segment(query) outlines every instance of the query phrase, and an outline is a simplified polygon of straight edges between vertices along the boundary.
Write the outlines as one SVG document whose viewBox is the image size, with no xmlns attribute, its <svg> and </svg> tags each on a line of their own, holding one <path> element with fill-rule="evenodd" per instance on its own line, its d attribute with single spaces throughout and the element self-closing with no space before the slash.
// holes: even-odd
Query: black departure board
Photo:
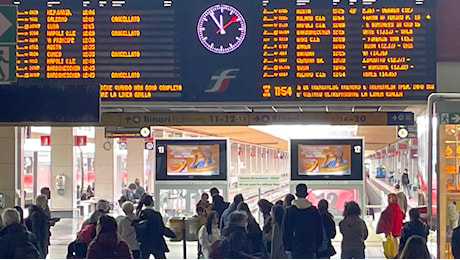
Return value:
<svg viewBox="0 0 460 260">
<path fill-rule="evenodd" d="M 63 0 L 45 1 L 24 0 L 11 2 L 18 7 L 17 19 L 16 85 L 88 85 L 98 89 L 102 101 L 270 101 L 423 100 L 435 90 L 436 74 L 434 0 L 231 0 L 225 1 L 191 0 L 98 0 Z"/>
</svg>

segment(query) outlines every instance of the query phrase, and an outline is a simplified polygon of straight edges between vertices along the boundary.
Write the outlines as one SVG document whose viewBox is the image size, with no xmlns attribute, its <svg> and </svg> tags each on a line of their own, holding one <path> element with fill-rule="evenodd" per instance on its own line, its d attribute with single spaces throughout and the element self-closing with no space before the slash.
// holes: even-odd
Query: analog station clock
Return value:
<svg viewBox="0 0 460 260">
<path fill-rule="evenodd" d="M 217 54 L 227 54 L 237 49 L 242 43 L 246 34 L 246 23 L 243 16 L 241 14 L 236 8 L 228 5 L 214 5 L 206 10 L 200 17 L 198 21 L 197 28 L 198 38 L 203 46 L 210 51 Z"/>
</svg>

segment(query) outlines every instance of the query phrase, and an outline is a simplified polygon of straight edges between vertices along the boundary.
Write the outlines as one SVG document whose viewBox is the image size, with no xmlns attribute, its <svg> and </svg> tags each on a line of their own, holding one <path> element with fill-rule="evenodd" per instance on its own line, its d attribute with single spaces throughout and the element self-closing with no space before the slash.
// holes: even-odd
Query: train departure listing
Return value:
<svg viewBox="0 0 460 260">
<path fill-rule="evenodd" d="M 25 84 L 92 85 L 99 89 L 102 100 L 203 101 L 264 101 L 385 100 L 422 100 L 435 91 L 436 69 L 435 46 L 434 0 L 230 0 L 213 4 L 205 0 L 150 1 L 58 0 L 50 1 L 16 0 L 11 3 L 18 6 L 17 19 L 16 73 L 18 87 Z"/>
</svg>

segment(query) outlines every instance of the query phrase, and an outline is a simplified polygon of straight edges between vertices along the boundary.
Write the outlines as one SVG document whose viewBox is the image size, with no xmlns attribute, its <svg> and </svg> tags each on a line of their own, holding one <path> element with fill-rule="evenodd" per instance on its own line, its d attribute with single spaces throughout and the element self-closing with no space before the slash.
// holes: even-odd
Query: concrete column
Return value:
<svg viewBox="0 0 460 260">
<path fill-rule="evenodd" d="M 144 172 L 145 172 L 144 153 L 144 140 L 140 138 L 132 138 L 127 140 L 127 172 L 128 178 L 127 185 L 134 182 L 136 178 L 139 178 L 143 184 Z"/>
<path fill-rule="evenodd" d="M 5 200 L 5 208 L 9 208 L 14 207 L 17 203 L 17 197 L 16 193 L 17 183 L 17 176 L 20 175 L 20 171 L 18 171 L 17 156 L 18 148 L 16 140 L 16 127 L 0 127 L 0 145 L 3 149 L 0 149 L 0 170 L 1 174 L 0 189 L 0 193 L 4 194 Z M 0 209 L 0 213 L 3 211 Z"/>
<path fill-rule="evenodd" d="M 51 210 L 67 210 L 76 208 L 76 180 L 74 160 L 74 142 L 73 127 L 52 127 L 50 140 L 51 148 L 51 197 L 50 204 Z M 58 195 L 55 181 L 56 177 L 61 174 L 64 175 L 66 180 L 65 184 L 64 195 Z"/>
<path fill-rule="evenodd" d="M 95 197 L 102 199 L 105 199 L 109 201 L 116 201 L 120 197 L 121 189 L 120 184 L 116 185 L 116 180 L 115 176 L 117 176 L 116 171 L 116 158 L 113 147 L 114 144 L 113 139 L 105 139 L 105 131 L 103 127 L 96 127 L 95 132 L 95 158 L 94 162 L 95 174 L 94 179 L 95 193 Z"/>
</svg>

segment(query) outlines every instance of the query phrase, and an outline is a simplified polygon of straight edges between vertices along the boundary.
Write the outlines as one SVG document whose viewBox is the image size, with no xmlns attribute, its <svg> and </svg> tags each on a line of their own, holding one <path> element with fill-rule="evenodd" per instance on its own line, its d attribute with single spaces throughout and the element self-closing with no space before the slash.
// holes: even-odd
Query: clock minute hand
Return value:
<svg viewBox="0 0 460 260">
<path fill-rule="evenodd" d="M 225 34 L 225 31 L 223 25 L 221 25 L 212 12 L 210 15 L 212 19 L 215 23 L 219 29 L 219 31 L 222 31 L 222 34 Z"/>
<path fill-rule="evenodd" d="M 222 28 L 218 28 L 220 29 L 215 32 L 217 33 L 222 32 L 220 31 L 224 29 L 234 22 L 238 21 L 237 20 L 237 17 L 236 16 L 232 16 L 230 20 L 224 25 L 223 26 Z"/>
</svg>

